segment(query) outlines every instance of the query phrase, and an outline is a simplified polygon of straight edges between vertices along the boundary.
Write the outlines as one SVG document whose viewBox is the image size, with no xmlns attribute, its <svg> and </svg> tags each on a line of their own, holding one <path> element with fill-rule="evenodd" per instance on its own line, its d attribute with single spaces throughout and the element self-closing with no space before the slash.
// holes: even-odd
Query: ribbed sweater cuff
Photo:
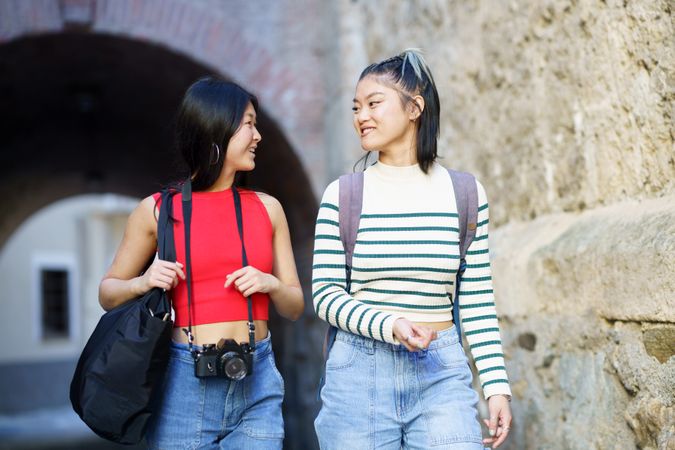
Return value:
<svg viewBox="0 0 675 450">
<path fill-rule="evenodd" d="M 508 383 L 496 383 L 486 386 L 483 390 L 484 398 L 487 399 L 491 396 L 498 394 L 502 394 L 510 396 L 512 395 L 511 392 L 510 387 Z"/>
</svg>

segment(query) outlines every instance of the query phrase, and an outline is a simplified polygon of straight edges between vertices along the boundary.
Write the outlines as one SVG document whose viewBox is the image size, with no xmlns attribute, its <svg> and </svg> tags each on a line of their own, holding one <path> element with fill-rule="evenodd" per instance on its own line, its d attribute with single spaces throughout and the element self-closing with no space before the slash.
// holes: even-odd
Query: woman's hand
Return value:
<svg viewBox="0 0 675 450">
<path fill-rule="evenodd" d="M 183 270 L 183 263 L 167 261 L 156 259 L 143 275 L 137 278 L 136 293 L 141 295 L 156 287 L 169 290 L 176 286 L 180 279 L 185 280 L 186 278 Z"/>
<path fill-rule="evenodd" d="M 512 416 L 509 404 L 509 398 L 505 395 L 498 394 L 488 397 L 488 407 L 490 419 L 483 419 L 488 429 L 491 437 L 484 439 L 483 442 L 486 445 L 492 445 L 492 448 L 497 448 L 505 441 L 510 431 L 512 420 Z"/>
<path fill-rule="evenodd" d="M 414 352 L 422 349 L 426 349 L 429 345 L 431 341 L 437 338 L 437 334 L 435 330 L 429 327 L 418 325 L 404 318 L 399 318 L 394 322 L 393 329 L 393 334 L 409 352 Z"/>
<path fill-rule="evenodd" d="M 224 287 L 226 288 L 233 284 L 238 291 L 240 291 L 245 298 L 255 293 L 265 293 L 269 294 L 279 288 L 280 282 L 275 276 L 263 272 L 251 266 L 246 266 L 227 275 Z"/>
</svg>

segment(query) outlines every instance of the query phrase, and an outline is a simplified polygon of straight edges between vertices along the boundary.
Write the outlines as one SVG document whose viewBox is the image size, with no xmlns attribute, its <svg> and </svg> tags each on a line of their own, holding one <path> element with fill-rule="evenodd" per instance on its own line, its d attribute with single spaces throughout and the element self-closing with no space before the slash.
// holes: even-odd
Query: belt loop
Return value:
<svg viewBox="0 0 675 450">
<path fill-rule="evenodd" d="M 374 354 L 375 350 L 376 342 L 374 339 L 363 338 L 362 340 L 364 344 L 364 350 L 365 348 L 367 354 L 371 355 Z"/>
</svg>

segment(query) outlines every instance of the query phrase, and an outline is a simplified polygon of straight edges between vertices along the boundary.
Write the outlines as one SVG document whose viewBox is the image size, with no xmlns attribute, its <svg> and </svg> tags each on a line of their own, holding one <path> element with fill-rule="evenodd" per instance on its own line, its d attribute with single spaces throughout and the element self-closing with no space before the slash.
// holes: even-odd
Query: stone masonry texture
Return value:
<svg viewBox="0 0 675 450">
<path fill-rule="evenodd" d="M 473 172 L 485 185 L 491 205 L 493 276 L 505 347 L 506 362 L 513 385 L 514 428 L 506 449 L 674 449 L 675 443 L 675 157 L 673 114 L 675 95 L 675 38 L 672 2 L 655 0 L 507 1 L 439 1 L 409 2 L 344 0 L 339 3 L 342 55 L 353 54 L 360 64 L 344 60 L 344 100 L 351 99 L 358 74 L 364 65 L 393 55 L 409 47 L 422 48 L 434 75 L 441 99 L 441 138 L 439 148 L 443 165 Z M 358 147 L 349 157 L 359 157 Z"/>
</svg>

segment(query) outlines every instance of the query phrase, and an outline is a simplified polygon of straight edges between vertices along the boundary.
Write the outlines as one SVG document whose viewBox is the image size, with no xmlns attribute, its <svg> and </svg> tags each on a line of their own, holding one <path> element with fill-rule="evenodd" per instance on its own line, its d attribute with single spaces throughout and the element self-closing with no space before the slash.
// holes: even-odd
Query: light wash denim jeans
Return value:
<svg viewBox="0 0 675 450">
<path fill-rule="evenodd" d="M 257 342 L 254 357 L 253 373 L 239 382 L 220 377 L 198 378 L 194 376 L 194 362 L 187 345 L 172 343 L 170 360 L 160 399 L 150 423 L 146 438 L 149 448 L 165 450 L 176 449 L 282 449 L 284 430 L 281 406 L 284 394 L 284 382 L 275 365 L 269 333 L 267 338 Z"/>
<path fill-rule="evenodd" d="M 325 450 L 334 449 L 429 449 L 484 450 L 476 407 L 479 397 L 471 385 L 472 375 L 454 327 L 440 332 L 427 350 L 411 353 L 402 346 L 396 346 L 342 331 L 338 332 L 326 364 L 326 380 L 321 392 L 322 407 L 315 421 L 315 427 L 321 448 Z"/>
</svg>

